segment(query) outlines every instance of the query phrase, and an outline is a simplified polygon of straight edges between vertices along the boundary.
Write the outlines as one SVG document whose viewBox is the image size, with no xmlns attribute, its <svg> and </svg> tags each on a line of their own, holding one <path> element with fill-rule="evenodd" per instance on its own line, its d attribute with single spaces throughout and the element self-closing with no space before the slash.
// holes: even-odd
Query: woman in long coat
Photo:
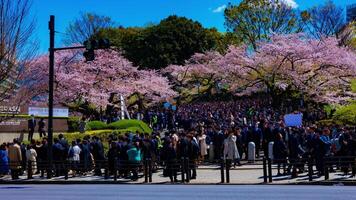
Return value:
<svg viewBox="0 0 356 200">
<path fill-rule="evenodd" d="M 227 167 L 229 167 L 231 166 L 231 162 L 237 160 L 235 159 L 239 159 L 239 154 L 236 143 L 237 138 L 236 137 L 233 133 L 234 133 L 233 131 L 229 131 L 229 135 L 228 136 L 224 141 L 224 159 L 228 160 L 227 161 Z"/>
<path fill-rule="evenodd" d="M 203 162 L 205 157 L 207 154 L 208 146 L 207 148 L 206 140 L 206 136 L 203 131 L 204 130 L 201 130 L 197 138 L 199 142 L 200 152 L 200 162 Z"/>
</svg>

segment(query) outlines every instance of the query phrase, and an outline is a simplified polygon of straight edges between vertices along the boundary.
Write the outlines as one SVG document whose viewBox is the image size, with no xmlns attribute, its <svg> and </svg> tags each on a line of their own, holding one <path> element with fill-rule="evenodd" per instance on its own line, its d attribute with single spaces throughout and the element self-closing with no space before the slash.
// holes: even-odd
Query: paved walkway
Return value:
<svg viewBox="0 0 356 200">
<path fill-rule="evenodd" d="M 253 165 L 253 164 L 230 169 L 230 184 L 263 184 L 263 174 L 262 165 Z M 197 179 L 191 180 L 190 184 L 217 184 L 221 183 L 221 172 L 219 166 L 215 165 L 209 166 L 200 166 L 197 170 Z M 69 179 L 65 181 L 64 176 L 58 177 L 53 178 L 50 180 L 44 178 L 40 178 L 39 175 L 34 175 L 33 179 L 27 180 L 26 174 L 23 176 L 21 176 L 21 180 L 35 182 L 33 181 L 44 182 L 48 182 L 46 181 L 54 182 L 58 181 L 59 182 L 67 181 L 72 182 L 108 182 L 113 181 L 113 177 L 110 177 L 110 179 L 104 179 L 104 177 L 88 175 L 86 176 L 79 176 L 73 177 L 69 173 Z M 289 175 L 283 176 L 273 176 L 273 184 L 289 184 L 308 183 L 308 173 L 304 173 L 293 179 Z M 154 172 L 152 178 L 152 183 L 161 184 L 169 183 L 169 178 L 162 175 L 162 170 L 158 170 L 155 174 Z M 340 171 L 335 173 L 330 173 L 330 180 L 339 181 L 349 181 L 356 182 L 356 178 L 350 178 L 350 176 L 343 176 Z M 121 183 L 144 183 L 144 178 L 142 174 L 138 181 L 132 181 L 128 179 L 124 179 L 120 178 L 117 181 Z M 1 178 L 0 179 L 0 183 L 5 181 L 9 183 L 13 182 L 10 177 L 11 176 L 7 175 Z M 318 177 L 314 174 L 313 179 L 314 182 L 323 181 L 325 177 Z M 273 168 L 273 175 L 278 172 Z M 182 180 L 180 174 L 178 176 L 178 180 Z"/>
<path fill-rule="evenodd" d="M 9 142 L 13 141 L 14 138 L 20 138 L 20 141 L 27 140 L 28 136 L 28 133 L 0 133 L 0 143 Z M 39 135 L 36 131 L 34 134 L 34 139 L 40 139 Z M 54 136 L 58 135 L 60 133 L 54 133 Z"/>
</svg>

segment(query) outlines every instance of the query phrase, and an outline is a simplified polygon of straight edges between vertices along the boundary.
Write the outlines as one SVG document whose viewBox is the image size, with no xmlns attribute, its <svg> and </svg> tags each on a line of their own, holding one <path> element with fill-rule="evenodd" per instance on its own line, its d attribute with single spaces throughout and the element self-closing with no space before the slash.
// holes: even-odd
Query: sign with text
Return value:
<svg viewBox="0 0 356 200">
<path fill-rule="evenodd" d="M 21 110 L 19 106 L 12 106 L 0 105 L 0 113 L 3 114 L 18 114 L 22 111 Z"/>
<path fill-rule="evenodd" d="M 48 117 L 48 108 L 38 107 L 29 107 L 28 114 L 30 115 L 39 116 Z M 67 117 L 69 116 L 69 112 L 68 108 L 53 108 L 53 116 L 56 117 Z"/>
<path fill-rule="evenodd" d="M 302 114 L 300 113 L 296 114 L 290 114 L 284 115 L 284 121 L 287 127 L 296 126 L 302 126 Z"/>
</svg>

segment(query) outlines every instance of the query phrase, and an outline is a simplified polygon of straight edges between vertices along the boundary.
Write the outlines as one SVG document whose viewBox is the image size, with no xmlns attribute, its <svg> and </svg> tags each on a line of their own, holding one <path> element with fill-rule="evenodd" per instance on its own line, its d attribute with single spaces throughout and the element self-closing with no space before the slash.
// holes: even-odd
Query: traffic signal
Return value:
<svg viewBox="0 0 356 200">
<path fill-rule="evenodd" d="M 84 58 L 85 56 L 86 61 L 92 61 L 96 58 L 95 57 L 94 49 L 88 49 L 90 50 L 86 50 L 83 54 Z"/>
<path fill-rule="evenodd" d="M 106 49 L 110 48 L 110 41 L 107 39 L 100 39 L 98 42 L 98 48 L 101 49 Z"/>
<path fill-rule="evenodd" d="M 107 39 L 94 40 L 92 39 L 93 40 L 88 40 L 84 42 L 84 47 L 85 45 L 86 50 L 83 54 L 83 55 L 86 59 L 86 61 L 93 61 L 95 58 L 95 54 L 94 50 L 99 49 L 106 49 L 110 48 L 110 41 Z"/>
</svg>

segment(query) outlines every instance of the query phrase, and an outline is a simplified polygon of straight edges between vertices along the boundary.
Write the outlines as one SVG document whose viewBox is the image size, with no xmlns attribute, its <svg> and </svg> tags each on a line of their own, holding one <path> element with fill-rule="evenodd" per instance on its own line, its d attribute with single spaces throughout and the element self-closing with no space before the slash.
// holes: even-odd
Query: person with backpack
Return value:
<svg viewBox="0 0 356 200">
<path fill-rule="evenodd" d="M 73 177 L 75 177 L 78 170 L 78 168 L 80 160 L 80 156 L 81 150 L 76 141 L 72 141 L 72 145 L 69 149 L 68 154 L 68 159 L 71 165 L 71 169 L 72 171 Z"/>
<path fill-rule="evenodd" d="M 133 145 L 127 150 L 128 160 L 129 167 L 132 173 L 132 177 L 130 178 L 134 181 L 137 181 L 138 179 L 138 169 L 142 159 L 141 155 L 141 151 L 139 148 L 139 142 L 135 141 L 134 141 Z"/>
</svg>

